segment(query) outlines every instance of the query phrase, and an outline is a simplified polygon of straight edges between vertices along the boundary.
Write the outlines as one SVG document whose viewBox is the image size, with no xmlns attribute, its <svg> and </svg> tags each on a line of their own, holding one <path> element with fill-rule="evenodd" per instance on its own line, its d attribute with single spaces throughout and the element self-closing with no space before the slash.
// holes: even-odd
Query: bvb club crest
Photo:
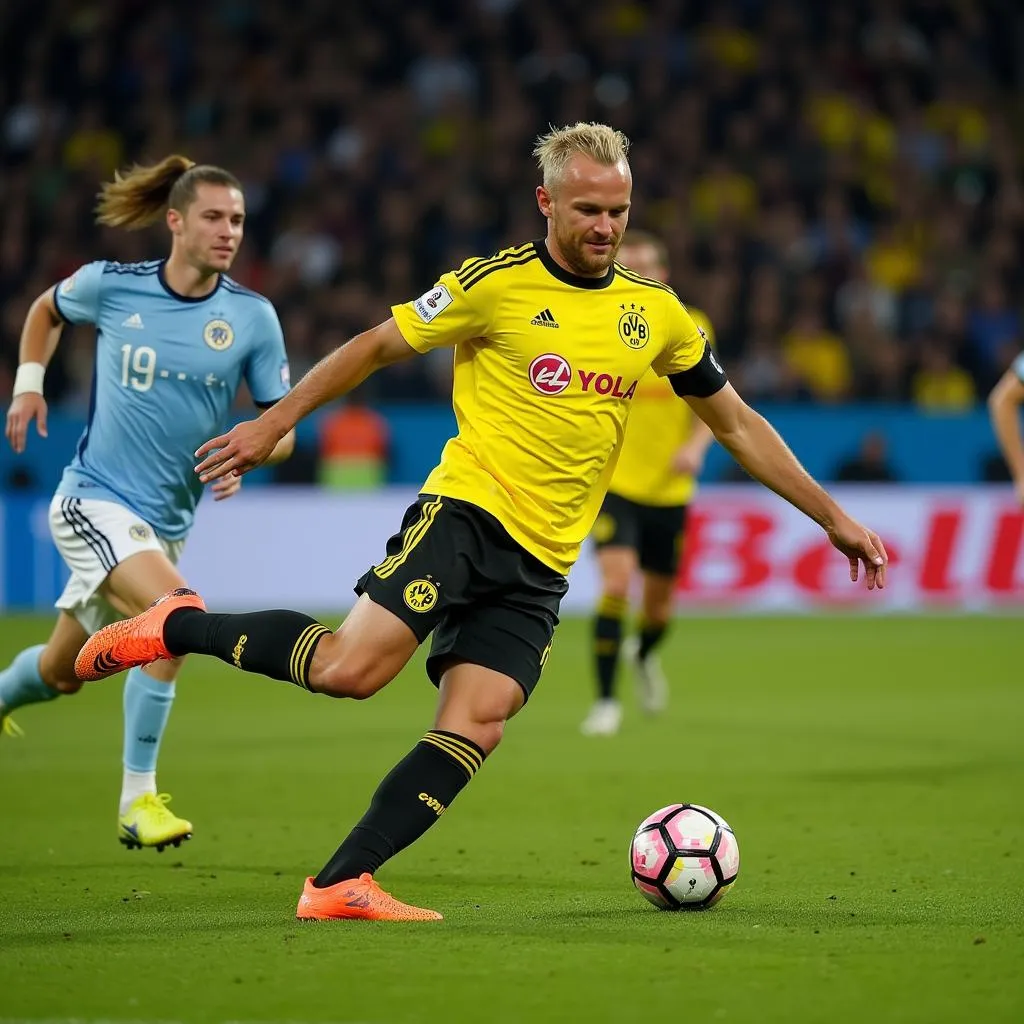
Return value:
<svg viewBox="0 0 1024 1024">
<path fill-rule="evenodd" d="M 630 348 L 636 350 L 643 349 L 649 342 L 651 335 L 650 327 L 644 315 L 645 307 L 631 303 L 627 305 L 623 304 L 620 308 L 624 309 L 618 321 L 618 332 L 621 340 Z"/>
<path fill-rule="evenodd" d="M 407 606 L 413 611 L 422 613 L 430 610 L 437 601 L 438 593 L 437 588 L 431 581 L 424 579 L 418 579 L 407 585 L 403 594 L 403 598 Z"/>
<path fill-rule="evenodd" d="M 207 322 L 203 332 L 204 341 L 208 346 L 216 351 L 222 351 L 230 347 L 234 339 L 234 333 L 230 324 L 226 320 L 217 319 Z"/>
</svg>

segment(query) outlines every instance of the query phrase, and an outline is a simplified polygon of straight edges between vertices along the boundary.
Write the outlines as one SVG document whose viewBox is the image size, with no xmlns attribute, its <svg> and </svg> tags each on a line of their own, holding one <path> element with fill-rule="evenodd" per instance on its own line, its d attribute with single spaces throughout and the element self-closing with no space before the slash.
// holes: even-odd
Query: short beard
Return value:
<svg viewBox="0 0 1024 1024">
<path fill-rule="evenodd" d="M 224 273 L 228 272 L 233 264 L 237 252 L 230 258 L 225 266 L 216 266 L 212 263 L 201 257 L 199 253 L 189 253 L 189 262 L 205 277 L 209 277 L 215 274 Z"/>
<path fill-rule="evenodd" d="M 586 258 L 582 242 L 577 248 L 572 239 L 561 236 L 556 228 L 556 237 L 561 253 L 574 272 L 580 276 L 591 277 L 600 276 L 610 268 L 618 251 L 618 245 L 615 245 L 606 258 L 595 258 L 589 262 Z"/>
</svg>

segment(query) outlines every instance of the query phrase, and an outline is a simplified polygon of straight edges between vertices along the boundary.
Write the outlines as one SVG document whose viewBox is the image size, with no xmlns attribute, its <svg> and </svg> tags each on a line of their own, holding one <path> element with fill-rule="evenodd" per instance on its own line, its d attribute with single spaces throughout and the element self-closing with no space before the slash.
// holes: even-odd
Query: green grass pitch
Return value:
<svg viewBox="0 0 1024 1024">
<path fill-rule="evenodd" d="M 304 875 L 316 871 L 361 812 L 379 779 L 430 724 L 434 697 L 417 660 L 387 691 L 365 704 L 333 702 L 205 660 L 186 666 L 162 756 L 160 784 L 196 826 L 195 838 L 179 850 L 126 852 L 115 841 L 115 807 L 120 771 L 120 680 L 90 685 L 81 695 L 17 715 L 27 734 L 23 740 L 0 739 L 0 1024 L 16 1021 L 143 1022 L 625 1022 L 1024 1021 L 1024 680 L 1019 618 L 697 618 L 678 622 L 663 655 L 674 687 L 669 713 L 656 721 L 641 718 L 627 689 L 624 731 L 615 739 L 584 739 L 577 730 L 590 698 L 586 623 L 564 622 L 533 704 L 507 730 L 505 743 L 431 833 L 384 868 L 379 880 L 398 896 L 444 912 L 440 925 L 298 924 L 292 917 Z M 632 831 L 647 813 L 674 800 L 707 803 L 736 829 L 743 859 L 739 882 L 719 907 L 706 913 L 658 913 L 629 884 L 626 850 Z M 47 634 L 46 619 L 0 621 L 0 658 Z"/>
</svg>

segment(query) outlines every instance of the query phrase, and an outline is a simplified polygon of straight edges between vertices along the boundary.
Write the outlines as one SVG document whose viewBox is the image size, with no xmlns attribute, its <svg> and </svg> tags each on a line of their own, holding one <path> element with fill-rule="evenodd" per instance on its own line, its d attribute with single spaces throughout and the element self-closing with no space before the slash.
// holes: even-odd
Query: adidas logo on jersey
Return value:
<svg viewBox="0 0 1024 1024">
<path fill-rule="evenodd" d="M 559 328 L 559 325 L 548 308 L 545 308 L 530 321 L 531 325 L 545 327 Z"/>
<path fill-rule="evenodd" d="M 123 321 L 121 325 L 123 327 L 138 329 L 143 329 L 144 325 L 140 314 L 137 312 L 132 314 Z"/>
</svg>

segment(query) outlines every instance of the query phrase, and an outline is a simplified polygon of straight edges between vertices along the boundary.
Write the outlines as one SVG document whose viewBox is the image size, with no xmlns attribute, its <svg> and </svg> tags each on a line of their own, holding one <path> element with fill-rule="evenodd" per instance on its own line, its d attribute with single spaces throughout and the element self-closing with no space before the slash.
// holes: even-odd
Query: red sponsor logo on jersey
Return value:
<svg viewBox="0 0 1024 1024">
<path fill-rule="evenodd" d="M 530 364 L 528 373 L 530 381 L 535 390 L 544 395 L 553 396 L 562 392 L 570 385 L 572 378 L 572 372 L 568 362 L 562 356 L 552 353 L 545 353 L 535 358 Z"/>
<path fill-rule="evenodd" d="M 633 398 L 639 382 L 634 378 L 627 386 L 622 375 L 613 376 L 607 373 L 579 370 L 578 372 L 582 388 L 585 392 L 592 389 L 602 395 L 610 395 L 614 398 L 628 400 Z"/>
<path fill-rule="evenodd" d="M 428 306 L 433 309 L 437 309 L 437 305 L 443 294 L 442 290 L 438 289 L 431 294 L 425 301 Z"/>
</svg>

